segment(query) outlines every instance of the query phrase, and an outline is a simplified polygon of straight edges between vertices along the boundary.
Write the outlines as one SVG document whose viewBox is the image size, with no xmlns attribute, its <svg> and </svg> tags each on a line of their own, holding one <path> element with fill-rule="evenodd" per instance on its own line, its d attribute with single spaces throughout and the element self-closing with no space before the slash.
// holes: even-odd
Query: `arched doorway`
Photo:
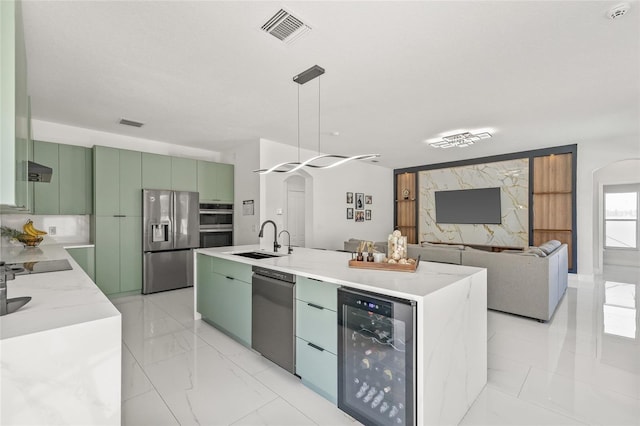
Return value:
<svg viewBox="0 0 640 426">
<path fill-rule="evenodd" d="M 291 236 L 291 246 L 305 247 L 306 241 L 306 197 L 305 178 L 295 175 L 285 179 L 286 203 L 286 208 L 285 227 L 289 232 Z"/>
</svg>

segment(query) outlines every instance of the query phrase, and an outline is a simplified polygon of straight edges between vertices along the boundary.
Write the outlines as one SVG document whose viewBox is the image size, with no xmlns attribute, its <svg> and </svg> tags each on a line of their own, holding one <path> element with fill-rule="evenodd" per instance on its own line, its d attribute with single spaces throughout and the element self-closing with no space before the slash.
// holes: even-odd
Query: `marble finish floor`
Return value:
<svg viewBox="0 0 640 426">
<path fill-rule="evenodd" d="M 639 269 L 608 269 L 604 276 L 593 280 L 580 280 L 571 274 L 568 290 L 551 322 L 545 323 L 490 311 L 488 317 L 488 384 L 462 420 L 460 425 L 640 425 L 640 360 Z M 205 323 L 193 320 L 193 289 L 183 289 L 153 295 L 116 298 L 112 300 L 122 314 L 123 331 L 122 370 L 122 424 L 126 426 L 150 425 L 359 425 L 331 404 L 302 385 L 299 380 L 274 364 Z"/>
</svg>

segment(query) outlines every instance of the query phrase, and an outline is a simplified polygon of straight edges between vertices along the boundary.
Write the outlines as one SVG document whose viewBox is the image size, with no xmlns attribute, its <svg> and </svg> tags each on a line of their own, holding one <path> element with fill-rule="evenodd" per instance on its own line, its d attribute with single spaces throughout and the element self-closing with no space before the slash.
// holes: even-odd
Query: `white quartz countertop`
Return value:
<svg viewBox="0 0 640 426">
<path fill-rule="evenodd" d="M 97 286 L 67 252 L 64 248 L 93 246 L 89 244 L 72 243 L 74 244 L 48 244 L 33 248 L 24 248 L 17 246 L 1 247 L 0 260 L 10 263 L 51 260 L 67 259 L 73 270 L 15 276 L 16 278 L 7 282 L 7 298 L 26 296 L 33 297 L 30 301 L 16 312 L 0 317 L 0 336 L 2 340 L 107 318 L 119 316 L 119 312 Z"/>
<path fill-rule="evenodd" d="M 260 245 L 220 247 L 195 250 L 199 253 L 243 263 L 260 266 L 350 287 L 412 300 L 420 300 L 428 295 L 462 279 L 481 272 L 482 268 L 421 261 L 418 266 L 416 272 L 401 272 L 350 268 L 347 263 L 352 257 L 351 253 L 295 247 L 293 254 L 287 255 L 285 246 L 278 257 L 263 259 L 253 259 L 235 255 L 233 253 L 252 251 L 270 251 L 260 250 Z"/>
</svg>

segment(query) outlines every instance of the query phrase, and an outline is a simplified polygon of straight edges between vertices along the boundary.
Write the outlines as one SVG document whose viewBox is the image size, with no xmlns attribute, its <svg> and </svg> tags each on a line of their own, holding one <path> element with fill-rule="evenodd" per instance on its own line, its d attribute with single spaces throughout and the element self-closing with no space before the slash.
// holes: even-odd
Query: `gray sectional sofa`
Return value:
<svg viewBox="0 0 640 426">
<path fill-rule="evenodd" d="M 408 245 L 408 256 L 415 258 L 420 255 L 422 260 L 487 268 L 487 304 L 489 309 L 510 313 L 545 321 L 550 320 L 556 308 L 566 291 L 568 282 L 568 256 L 567 245 L 554 240 L 537 247 L 532 247 L 522 251 L 491 252 L 463 246 L 440 245 L 436 244 Z"/>
</svg>

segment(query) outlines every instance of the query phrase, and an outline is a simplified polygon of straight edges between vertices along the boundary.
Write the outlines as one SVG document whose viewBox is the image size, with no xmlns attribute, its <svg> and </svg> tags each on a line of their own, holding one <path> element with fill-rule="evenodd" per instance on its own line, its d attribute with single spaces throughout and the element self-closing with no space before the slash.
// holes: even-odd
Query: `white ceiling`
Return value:
<svg viewBox="0 0 640 426">
<path fill-rule="evenodd" d="M 396 168 L 582 142 L 599 143 L 629 138 L 640 141 L 640 4 L 635 0 L 626 16 L 613 21 L 605 13 L 620 1 L 469 1 L 374 2 L 62 1 L 24 1 L 23 5 L 33 118 L 211 150 L 225 149 L 237 142 L 262 138 L 297 145 L 298 87 L 301 95 L 300 130 L 302 148 L 318 149 L 318 119 L 320 115 L 321 151 L 345 154 L 380 152 L 380 165 Z M 282 6 L 304 20 L 314 30 L 290 46 L 258 29 Z M 494 137 L 468 148 L 429 149 L 423 141 L 455 129 L 495 128 Z M 291 77 L 315 64 L 325 68 L 318 102 L 318 79 L 299 87 Z M 117 125 L 121 116 L 146 123 L 139 129 Z"/>
</svg>

